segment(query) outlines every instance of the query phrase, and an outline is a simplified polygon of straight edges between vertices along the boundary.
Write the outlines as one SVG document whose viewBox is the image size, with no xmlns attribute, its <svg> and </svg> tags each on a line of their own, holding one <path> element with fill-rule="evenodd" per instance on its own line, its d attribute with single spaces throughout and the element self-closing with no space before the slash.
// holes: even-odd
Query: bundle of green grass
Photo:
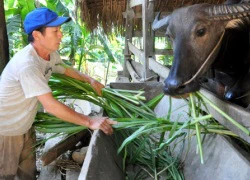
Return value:
<svg viewBox="0 0 250 180">
<path fill-rule="evenodd" d="M 190 119 L 185 122 L 180 122 L 170 119 L 171 115 L 171 105 L 168 111 L 168 115 L 164 118 L 158 118 L 153 110 L 158 103 L 162 99 L 163 94 L 158 95 L 150 101 L 145 103 L 144 91 L 121 90 L 108 88 L 102 89 L 102 96 L 99 96 L 89 84 L 60 74 L 53 74 L 49 82 L 54 97 L 61 101 L 68 99 L 77 99 L 86 100 L 103 108 L 109 118 L 119 122 L 113 126 L 117 140 L 120 145 L 118 152 L 124 156 L 124 167 L 129 164 L 136 164 L 140 166 L 139 171 L 132 175 L 128 175 L 129 179 L 136 177 L 142 179 L 147 176 L 157 179 L 163 174 L 168 179 L 184 179 L 180 169 L 180 161 L 179 157 L 173 157 L 170 148 L 170 144 L 176 141 L 181 142 L 182 139 L 186 139 L 187 133 L 186 129 L 191 129 L 195 131 L 201 159 L 201 163 L 203 163 L 203 155 L 201 137 L 201 133 L 216 133 L 236 136 L 236 135 L 214 121 L 211 115 L 200 115 L 200 102 L 204 102 L 214 105 L 199 93 L 195 94 L 198 100 L 194 100 L 195 96 L 191 94 L 189 103 L 191 112 Z M 60 134 L 64 133 L 71 135 L 86 129 L 86 127 L 65 122 L 49 114 L 39 112 L 34 123 L 35 128 L 39 131 L 47 133 L 53 133 Z M 215 106 L 214 108 L 245 132 L 249 134 L 248 130 L 229 117 Z M 159 134 L 158 138 L 151 138 L 155 134 Z"/>
</svg>

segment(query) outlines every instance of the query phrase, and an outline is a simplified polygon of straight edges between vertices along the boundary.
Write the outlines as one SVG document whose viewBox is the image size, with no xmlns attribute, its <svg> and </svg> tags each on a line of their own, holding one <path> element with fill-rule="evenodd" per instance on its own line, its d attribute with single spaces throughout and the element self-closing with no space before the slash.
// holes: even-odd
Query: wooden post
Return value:
<svg viewBox="0 0 250 180">
<path fill-rule="evenodd" d="M 142 77 L 145 81 L 148 77 L 149 71 L 149 62 L 148 58 L 153 57 L 154 39 L 154 35 L 152 29 L 152 24 L 154 17 L 154 0 L 143 0 L 142 5 L 142 22 L 143 46 L 143 60 L 142 58 L 144 69 L 144 76 Z"/>
<path fill-rule="evenodd" d="M 133 31 L 133 24 L 134 12 L 132 8 L 130 6 L 130 0 L 127 0 L 126 11 L 125 15 L 126 19 L 125 36 L 125 44 L 124 57 L 123 74 L 124 77 L 129 77 L 129 73 L 126 66 L 127 63 L 126 62 L 131 59 L 131 52 L 129 50 L 128 44 L 129 42 L 132 43 Z"/>
</svg>

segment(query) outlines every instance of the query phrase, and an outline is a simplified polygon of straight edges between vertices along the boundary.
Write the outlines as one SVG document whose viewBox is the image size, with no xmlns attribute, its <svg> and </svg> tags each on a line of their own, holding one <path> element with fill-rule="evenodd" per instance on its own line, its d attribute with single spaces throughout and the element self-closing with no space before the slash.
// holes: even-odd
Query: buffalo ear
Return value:
<svg viewBox="0 0 250 180">
<path fill-rule="evenodd" d="M 169 15 L 159 20 L 160 15 L 160 11 L 155 18 L 152 25 L 152 28 L 154 31 L 160 29 L 164 27 L 167 27 L 169 23 L 169 21 L 171 17 L 171 15 Z"/>
</svg>

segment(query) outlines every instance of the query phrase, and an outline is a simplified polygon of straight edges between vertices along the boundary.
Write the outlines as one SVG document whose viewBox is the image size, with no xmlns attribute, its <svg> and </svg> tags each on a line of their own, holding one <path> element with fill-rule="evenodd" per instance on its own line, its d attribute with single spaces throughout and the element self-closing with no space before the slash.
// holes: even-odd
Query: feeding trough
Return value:
<svg viewBox="0 0 250 180">
<path fill-rule="evenodd" d="M 239 145 L 228 138 L 215 134 L 211 134 L 206 137 L 203 144 L 204 152 L 204 164 L 201 164 L 199 156 L 197 152 L 196 140 L 194 137 L 185 143 L 181 159 L 183 163 L 183 171 L 185 179 L 195 180 L 196 179 L 240 179 L 244 180 L 248 178 L 250 171 L 250 155 L 241 147 Z M 80 174 L 79 179 L 89 179 L 87 180 L 96 179 L 119 180 L 125 179 L 125 173 L 122 166 L 122 157 L 116 154 L 118 147 L 113 136 L 107 136 L 97 130 L 92 137 L 89 150 L 87 154 L 87 158 L 84 163 Z M 175 110 L 171 118 L 174 119 L 188 111 L 185 101 L 180 99 L 173 99 L 172 105 L 173 105 L 172 109 Z M 158 116 L 166 116 L 167 112 L 166 111 L 169 107 L 169 101 L 167 96 L 165 96 L 156 107 L 155 111 Z M 128 89 L 136 87 L 134 84 L 120 85 L 119 83 L 114 85 L 114 87 L 122 87 Z M 182 118 L 184 121 L 187 117 L 183 114 Z M 182 147 L 178 147 L 176 153 Z M 155 179 L 149 176 L 148 176 L 148 179 Z M 181 142 L 178 146 L 182 146 Z M 161 89 L 160 85 L 158 88 Z"/>
</svg>

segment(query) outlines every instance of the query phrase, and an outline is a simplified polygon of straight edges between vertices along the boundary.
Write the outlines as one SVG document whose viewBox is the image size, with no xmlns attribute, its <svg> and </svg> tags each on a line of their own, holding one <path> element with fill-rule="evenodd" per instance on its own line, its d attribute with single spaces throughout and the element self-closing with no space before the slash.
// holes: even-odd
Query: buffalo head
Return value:
<svg viewBox="0 0 250 180">
<path fill-rule="evenodd" d="M 204 73 L 208 70 L 218 54 L 226 31 L 228 29 L 237 28 L 242 24 L 245 17 L 249 16 L 250 10 L 250 4 L 226 5 L 219 5 L 200 4 L 178 9 L 166 17 L 160 20 L 159 19 L 160 14 L 158 14 L 153 23 L 152 29 L 155 30 L 165 27 L 166 35 L 173 43 L 174 60 L 169 74 L 167 78 L 164 82 L 165 83 L 164 90 L 165 94 L 172 95 L 181 95 L 199 90 L 199 80 Z"/>
</svg>

